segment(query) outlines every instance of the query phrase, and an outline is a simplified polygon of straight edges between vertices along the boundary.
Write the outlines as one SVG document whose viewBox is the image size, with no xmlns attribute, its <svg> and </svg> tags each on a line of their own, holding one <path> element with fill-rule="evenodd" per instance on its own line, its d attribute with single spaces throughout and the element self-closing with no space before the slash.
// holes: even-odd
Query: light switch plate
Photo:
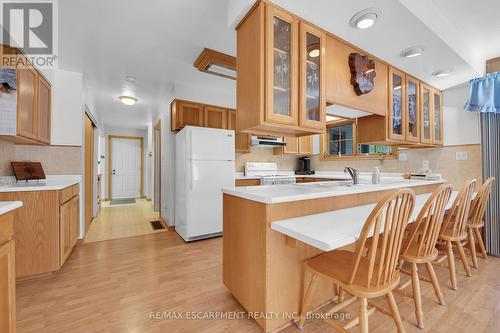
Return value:
<svg viewBox="0 0 500 333">
<path fill-rule="evenodd" d="M 422 160 L 422 169 L 429 169 L 429 160 Z"/>
<path fill-rule="evenodd" d="M 468 160 L 468 153 L 465 151 L 460 151 L 456 152 L 456 160 Z"/>
<path fill-rule="evenodd" d="M 398 156 L 399 161 L 408 161 L 408 155 L 409 154 L 405 153 L 400 152 Z"/>
</svg>

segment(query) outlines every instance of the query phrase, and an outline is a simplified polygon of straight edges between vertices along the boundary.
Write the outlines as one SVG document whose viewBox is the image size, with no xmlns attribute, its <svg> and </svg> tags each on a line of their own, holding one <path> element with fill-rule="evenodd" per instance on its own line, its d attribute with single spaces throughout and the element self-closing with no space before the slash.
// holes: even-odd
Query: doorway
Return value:
<svg viewBox="0 0 500 333">
<path fill-rule="evenodd" d="M 143 197 L 143 180 L 144 148 L 143 137 L 121 136 L 108 135 L 109 144 L 108 151 L 109 160 L 108 167 L 108 177 L 109 181 L 108 188 L 108 196 L 111 200 L 120 199 L 129 199 Z"/>
<path fill-rule="evenodd" d="M 84 229 L 86 234 L 91 223 L 93 219 L 94 203 L 93 195 L 94 191 L 94 146 L 95 126 L 93 122 L 87 113 L 85 113 L 85 144 L 84 151 L 85 149 L 84 176 L 84 194 L 85 199 L 84 202 Z"/>
<path fill-rule="evenodd" d="M 159 213 L 161 202 L 161 121 L 159 120 L 154 127 L 154 187 L 154 211 Z"/>
</svg>

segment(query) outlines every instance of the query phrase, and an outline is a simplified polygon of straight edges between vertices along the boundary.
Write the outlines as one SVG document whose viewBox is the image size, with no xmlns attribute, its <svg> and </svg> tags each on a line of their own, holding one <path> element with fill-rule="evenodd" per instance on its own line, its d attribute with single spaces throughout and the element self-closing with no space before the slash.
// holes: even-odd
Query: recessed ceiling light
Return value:
<svg viewBox="0 0 500 333">
<path fill-rule="evenodd" d="M 444 70 L 439 70 L 432 73 L 433 76 L 440 77 L 445 77 L 450 75 L 452 71 L 451 69 L 442 69 Z"/>
<path fill-rule="evenodd" d="M 130 96 L 125 96 L 123 95 L 118 97 L 123 104 L 130 106 L 130 105 L 134 105 L 137 101 L 138 99 L 136 97 Z"/>
<path fill-rule="evenodd" d="M 371 7 L 373 8 L 368 8 L 361 11 L 354 15 L 350 20 L 350 26 L 354 28 L 361 29 L 365 29 L 369 28 L 374 25 L 376 21 L 380 18 L 380 13 L 379 9 L 375 8 Z"/>
<path fill-rule="evenodd" d="M 315 58 L 319 56 L 320 54 L 320 53 L 319 49 L 314 49 L 309 52 L 309 56 L 312 58 Z"/>
<path fill-rule="evenodd" d="M 421 47 L 416 46 L 405 49 L 400 54 L 401 57 L 410 58 L 416 57 L 421 55 L 423 52 L 423 48 Z"/>
</svg>

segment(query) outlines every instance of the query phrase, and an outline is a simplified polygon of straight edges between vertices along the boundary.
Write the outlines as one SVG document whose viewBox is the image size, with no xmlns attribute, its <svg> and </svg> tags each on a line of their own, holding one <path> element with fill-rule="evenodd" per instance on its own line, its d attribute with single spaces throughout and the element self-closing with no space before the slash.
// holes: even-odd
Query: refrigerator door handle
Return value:
<svg viewBox="0 0 500 333">
<path fill-rule="evenodd" d="M 193 190 L 194 182 L 194 173 L 193 162 L 191 159 L 190 164 L 190 169 L 189 173 L 190 177 L 190 184 L 189 186 L 190 190 Z"/>
</svg>

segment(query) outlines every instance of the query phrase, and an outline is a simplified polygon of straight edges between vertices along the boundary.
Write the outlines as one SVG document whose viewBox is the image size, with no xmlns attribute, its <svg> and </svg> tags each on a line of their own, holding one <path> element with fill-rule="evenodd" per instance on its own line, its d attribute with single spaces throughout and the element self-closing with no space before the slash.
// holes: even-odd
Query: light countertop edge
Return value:
<svg viewBox="0 0 500 333">
<path fill-rule="evenodd" d="M 30 181 L 29 183 L 23 182 L 15 182 L 15 180 L 11 180 L 8 185 L 0 185 L 0 193 L 5 192 L 18 192 L 39 191 L 60 190 L 79 183 L 81 182 L 81 175 L 48 175 L 46 179 L 38 182 L 34 181 Z"/>
<path fill-rule="evenodd" d="M 323 198 L 350 195 L 354 194 L 365 193 L 402 188 L 409 187 L 413 187 L 437 184 L 445 183 L 447 180 L 434 180 L 430 181 L 420 180 L 409 180 L 403 182 L 375 185 L 370 185 L 350 188 L 339 191 L 340 190 L 317 189 L 317 192 L 310 188 L 307 190 L 299 185 L 268 185 L 265 190 L 262 186 L 258 186 L 262 189 L 256 189 L 256 186 L 242 187 L 227 187 L 222 189 L 223 193 L 250 200 L 266 204 L 270 204 L 297 201 Z M 278 186 L 282 189 L 289 189 L 289 194 L 272 195 L 273 189 L 277 189 Z M 264 192 L 268 189 L 268 195 Z M 256 193 L 260 191 L 262 193 Z"/>
<path fill-rule="evenodd" d="M 20 201 L 2 201 L 4 202 L 0 202 L 0 215 L 1 215 L 5 214 L 22 206 L 24 204 Z"/>
</svg>

